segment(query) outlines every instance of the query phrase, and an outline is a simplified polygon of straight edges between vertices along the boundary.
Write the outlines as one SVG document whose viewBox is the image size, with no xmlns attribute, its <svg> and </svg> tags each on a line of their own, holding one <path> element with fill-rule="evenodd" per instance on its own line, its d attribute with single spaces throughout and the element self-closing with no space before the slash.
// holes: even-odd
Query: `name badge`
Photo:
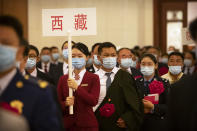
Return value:
<svg viewBox="0 0 197 131">
<path fill-rule="evenodd" d="M 88 86 L 88 84 L 81 84 L 81 88 L 82 87 Z"/>
</svg>

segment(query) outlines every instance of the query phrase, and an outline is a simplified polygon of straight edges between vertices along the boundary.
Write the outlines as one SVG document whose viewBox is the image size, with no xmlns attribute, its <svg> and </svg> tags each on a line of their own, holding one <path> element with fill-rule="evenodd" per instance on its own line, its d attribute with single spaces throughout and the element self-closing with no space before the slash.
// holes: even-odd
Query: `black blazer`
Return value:
<svg viewBox="0 0 197 131">
<path fill-rule="evenodd" d="M 93 73 L 95 73 L 95 70 L 92 64 L 91 66 L 86 68 L 86 71 Z"/>
<path fill-rule="evenodd" d="M 170 90 L 169 105 L 169 124 L 170 126 L 169 131 L 176 131 L 180 130 L 191 131 L 196 131 L 197 129 L 197 123 L 196 125 L 197 119 L 197 103 L 196 99 L 197 85 L 197 81 L 196 83 L 197 78 L 197 74 L 194 74 L 190 76 L 187 76 L 183 78 L 177 82 L 171 85 L 172 87 L 171 92 Z"/>
<path fill-rule="evenodd" d="M 50 63 L 49 72 L 48 71 L 49 75 L 52 71 L 53 73 L 53 70 L 55 67 L 60 65 L 61 64 L 60 61 L 57 65 L 55 64 Z M 42 69 L 41 61 L 39 61 L 36 66 L 37 67 L 41 69 Z M 43 68 L 43 70 L 44 70 L 44 69 Z"/>
<path fill-rule="evenodd" d="M 59 64 L 54 66 L 54 63 L 51 67 L 51 72 L 50 70 L 49 74 L 52 78 L 56 86 L 58 85 L 59 78 L 63 75 L 64 75 L 63 70 L 63 63 L 59 63 Z"/>
<path fill-rule="evenodd" d="M 55 83 L 52 77 L 47 73 L 45 73 L 41 71 L 37 68 L 36 67 L 37 73 L 37 79 L 40 79 L 46 81 L 51 84 L 54 85 L 55 85 Z M 25 70 L 26 74 L 31 75 L 26 71 Z"/>
<path fill-rule="evenodd" d="M 155 104 L 153 113 L 147 114 L 145 114 L 144 120 L 141 131 L 166 131 L 166 127 L 167 111 L 167 101 L 168 91 L 170 87 L 169 81 L 158 76 L 155 76 L 153 80 L 151 81 L 155 80 L 159 81 L 163 83 L 165 89 L 163 93 L 159 95 L 159 104 Z M 142 98 L 148 93 L 149 95 L 149 89 L 147 93 L 147 91 L 145 91 L 144 80 L 144 78 L 142 77 L 137 79 L 136 80 L 137 87 L 141 97 Z"/>
<path fill-rule="evenodd" d="M 136 77 L 141 76 L 142 76 L 142 74 L 138 69 L 131 67 L 130 66 L 131 73 L 132 71 L 132 75 L 136 80 Z"/>
</svg>

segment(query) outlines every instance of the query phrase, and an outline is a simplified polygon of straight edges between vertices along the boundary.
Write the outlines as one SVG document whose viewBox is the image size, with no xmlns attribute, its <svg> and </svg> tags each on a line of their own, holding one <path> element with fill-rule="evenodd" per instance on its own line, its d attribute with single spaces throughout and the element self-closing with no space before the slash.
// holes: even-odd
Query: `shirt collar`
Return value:
<svg viewBox="0 0 197 131">
<path fill-rule="evenodd" d="M 85 67 L 84 69 L 80 71 L 79 75 L 80 79 L 82 79 L 86 71 Z M 73 73 L 73 78 L 75 78 L 75 73 Z"/>
<path fill-rule="evenodd" d="M 37 77 L 37 69 L 35 68 L 34 70 L 30 75 L 34 77 Z"/>
<path fill-rule="evenodd" d="M 154 75 L 151 79 L 147 80 L 144 78 L 144 81 L 147 82 L 147 81 L 150 82 L 154 79 Z"/>
<path fill-rule="evenodd" d="M 0 78 L 0 88 L 1 86 L 0 92 L 0 96 L 2 92 L 6 89 L 8 85 L 15 75 L 17 71 L 18 70 L 14 69 L 12 71 L 7 74 L 7 75 L 2 78 Z"/>
<path fill-rule="evenodd" d="M 176 80 L 174 80 L 171 74 L 169 73 L 171 72 L 168 72 L 169 78 L 171 81 L 176 81 L 180 79 L 181 79 L 182 75 L 183 77 L 183 72 L 181 72 L 178 76 Z"/>
<path fill-rule="evenodd" d="M 119 68 L 118 67 L 114 67 L 111 72 L 114 74 L 116 74 L 118 72 Z M 101 75 L 104 76 L 106 74 L 104 73 L 108 73 L 102 69 L 101 69 L 99 70 Z"/>
<path fill-rule="evenodd" d="M 63 68 L 68 68 L 68 65 L 65 61 L 63 64 Z"/>
<path fill-rule="evenodd" d="M 95 71 L 96 72 L 99 70 L 93 63 L 93 67 Z"/>
</svg>

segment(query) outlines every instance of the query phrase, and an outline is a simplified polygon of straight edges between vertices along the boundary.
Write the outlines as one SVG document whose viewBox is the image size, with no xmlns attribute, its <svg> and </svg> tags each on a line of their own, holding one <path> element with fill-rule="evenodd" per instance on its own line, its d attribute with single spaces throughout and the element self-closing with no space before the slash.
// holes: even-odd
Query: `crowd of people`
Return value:
<svg viewBox="0 0 197 131">
<path fill-rule="evenodd" d="M 176 118 L 180 118 L 175 113 L 180 111 L 179 115 L 183 114 L 184 110 L 182 110 L 184 99 L 180 96 L 177 98 L 173 90 L 182 83 L 197 72 L 196 54 L 192 50 L 181 53 L 171 46 L 167 52 L 162 52 L 158 47 L 148 46 L 141 48 L 138 45 L 131 49 L 126 47 L 121 48 L 117 50 L 116 46 L 111 42 L 94 43 L 90 51 L 85 43 L 72 41 L 72 73 L 70 78 L 68 74 L 68 41 L 63 42 L 61 50 L 57 46 L 47 47 L 43 47 L 40 52 L 37 47 L 23 38 L 23 31 L 22 26 L 16 18 L 9 16 L 0 16 L 0 130 L 4 130 L 8 131 L 15 130 L 26 131 L 30 130 L 41 131 L 41 130 L 54 131 L 64 130 L 69 131 L 156 131 L 162 131 L 185 128 L 184 130 L 190 129 L 186 126 L 178 128 L 179 124 Z M 191 25 L 190 30 L 194 40 L 196 40 L 197 34 L 197 18 Z M 192 106 L 192 102 L 196 98 L 190 99 L 188 98 L 188 107 L 196 114 L 196 105 Z M 195 124 L 188 120 L 191 129 L 196 129 Z M 175 108 L 168 106 L 176 104 L 181 108 L 174 111 Z M 189 119 L 196 120 L 197 117 L 184 115 Z M 69 106 L 73 106 L 73 114 L 69 113 Z M 73 89 L 73 96 L 69 96 L 69 89 Z M 172 102 L 169 98 L 173 98 Z"/>
</svg>

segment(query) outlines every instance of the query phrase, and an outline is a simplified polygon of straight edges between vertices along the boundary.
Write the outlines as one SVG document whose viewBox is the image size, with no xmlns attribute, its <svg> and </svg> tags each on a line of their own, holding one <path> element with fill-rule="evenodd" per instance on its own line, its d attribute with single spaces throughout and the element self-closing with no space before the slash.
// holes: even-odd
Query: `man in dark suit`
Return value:
<svg viewBox="0 0 197 131">
<path fill-rule="evenodd" d="M 92 109 L 96 110 L 96 112 L 95 113 L 99 123 L 99 130 L 102 131 L 107 131 L 111 130 L 116 131 L 127 131 L 125 130 L 134 131 L 138 131 L 142 122 L 143 116 L 143 108 L 142 101 L 139 96 L 136 89 L 135 81 L 132 76 L 128 72 L 121 70 L 120 70 L 116 67 L 117 61 L 117 54 L 115 45 L 109 42 L 104 42 L 103 44 L 99 46 L 98 50 L 99 58 L 102 64 L 101 69 L 97 72 L 95 73 L 99 76 L 100 80 L 100 92 L 98 104 Z M 103 116 L 101 109 L 110 104 L 115 107 L 112 109 L 110 109 L 112 112 L 110 116 Z M 109 112 L 107 107 L 104 111 L 105 112 Z"/>
<path fill-rule="evenodd" d="M 22 115 L 27 119 L 29 126 L 31 130 L 39 131 L 44 130 L 60 130 L 60 122 L 56 116 L 57 108 L 52 96 L 52 93 L 50 89 L 47 82 L 39 81 L 38 83 L 34 83 L 24 78 L 18 70 L 16 69 L 15 64 L 16 59 L 20 56 L 22 56 L 23 51 L 22 53 L 19 49 L 20 40 L 22 39 L 23 35 L 22 27 L 20 23 L 16 18 L 8 16 L 0 16 L 0 57 L 0 62 L 1 60 L 0 67 L 0 100 L 9 104 L 11 107 L 16 109 Z"/>
<path fill-rule="evenodd" d="M 192 76 L 187 77 L 172 85 L 172 86 L 169 102 L 169 130 L 172 131 L 182 130 L 189 131 L 196 131 L 197 129 L 197 123 L 196 125 L 197 119 L 197 103 L 196 99 L 197 85 L 196 79 L 197 81 L 197 74 L 193 74 Z M 190 33 L 194 41 L 197 43 L 197 17 L 190 25 L 189 27 Z"/>
<path fill-rule="evenodd" d="M 50 73 L 51 72 L 53 67 L 51 67 L 56 65 L 51 64 L 50 59 L 51 61 L 51 53 L 50 48 L 46 47 L 43 47 L 41 50 L 40 56 L 40 60 L 37 64 L 37 67 L 43 70 L 45 74 L 46 73 Z"/>
<path fill-rule="evenodd" d="M 134 78 L 141 77 L 142 77 L 142 75 L 139 70 L 138 70 L 134 67 L 135 65 L 133 59 L 134 55 L 129 48 L 122 48 L 118 50 L 118 63 L 121 69 L 122 69 L 129 72 Z"/>
<path fill-rule="evenodd" d="M 93 64 L 91 66 L 86 68 L 87 71 L 94 73 L 99 70 L 101 66 L 101 62 L 99 61 L 97 57 L 98 55 L 98 49 L 101 44 L 102 43 L 96 43 L 92 46 L 91 55 L 90 57 L 93 59 Z"/>
<path fill-rule="evenodd" d="M 53 79 L 54 82 L 57 87 L 59 79 L 62 75 L 68 74 L 68 41 L 65 41 L 62 45 L 62 49 L 61 47 L 62 51 L 63 59 L 64 62 L 63 63 L 59 63 L 56 67 L 54 64 L 51 64 L 51 68 L 50 69 L 49 74 Z M 74 41 L 71 42 L 73 46 L 75 43 Z"/>
<path fill-rule="evenodd" d="M 43 70 L 38 68 L 37 66 L 36 68 L 36 64 L 38 60 L 39 52 L 37 48 L 38 47 L 32 46 L 34 45 L 29 45 L 29 49 L 28 56 L 25 69 L 26 69 L 25 72 L 27 74 L 42 80 L 44 80 L 52 84 L 55 84 L 52 78 L 49 74 L 50 73 L 44 73 L 44 71 Z"/>
</svg>

